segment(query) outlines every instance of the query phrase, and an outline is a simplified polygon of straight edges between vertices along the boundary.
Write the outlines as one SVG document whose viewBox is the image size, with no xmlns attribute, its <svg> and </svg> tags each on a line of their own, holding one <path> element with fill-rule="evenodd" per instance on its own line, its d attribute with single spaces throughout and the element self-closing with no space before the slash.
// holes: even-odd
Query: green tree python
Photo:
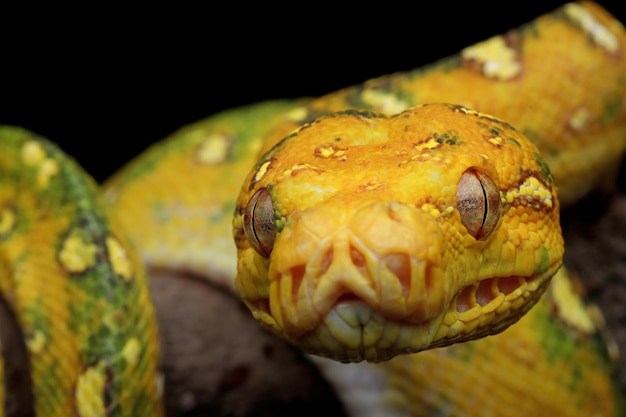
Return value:
<svg viewBox="0 0 626 417">
<path fill-rule="evenodd" d="M 153 267 L 180 268 L 208 278 L 237 293 L 263 326 L 310 355 L 339 394 L 348 413 L 355 416 L 620 416 L 625 412 L 622 392 L 598 329 L 561 268 L 563 244 L 559 222 L 559 206 L 571 204 L 610 177 L 626 149 L 626 34 L 621 24 L 592 2 L 571 3 L 520 28 L 475 45 L 427 67 L 380 78 L 315 99 L 268 102 L 224 112 L 188 126 L 145 152 L 103 185 L 103 190 L 54 144 L 22 128 L 0 128 L 0 282 L 1 297 L 13 313 L 29 357 L 33 408 L 36 416 L 163 416 L 158 333 L 142 260 Z M 4 355 L 0 375 L 9 374 L 16 358 Z M 0 402 L 5 403 L 7 390 L 0 389 Z"/>
</svg>

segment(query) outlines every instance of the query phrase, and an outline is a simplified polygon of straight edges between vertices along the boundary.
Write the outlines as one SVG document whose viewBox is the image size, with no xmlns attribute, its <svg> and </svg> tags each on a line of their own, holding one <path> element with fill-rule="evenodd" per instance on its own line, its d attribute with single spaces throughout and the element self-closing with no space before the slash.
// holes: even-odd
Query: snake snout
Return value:
<svg viewBox="0 0 626 417">
<path fill-rule="evenodd" d="M 331 216 L 323 210 L 312 210 L 298 219 L 298 223 L 289 235 L 280 237 L 296 242 L 309 241 L 306 246 L 300 244 L 300 252 L 290 251 L 292 256 L 273 260 L 270 275 L 276 274 L 276 281 L 289 281 L 291 301 L 297 309 L 297 305 L 310 303 L 321 317 L 338 303 L 361 301 L 368 304 L 388 318 L 413 322 L 424 322 L 440 315 L 446 298 L 444 281 L 440 270 L 441 252 L 445 246 L 436 220 L 427 213 L 399 202 L 375 202 L 355 209 L 345 210 L 343 216 Z"/>
<path fill-rule="evenodd" d="M 278 238 L 275 253 L 281 253 L 281 257 L 272 257 L 269 270 L 270 290 L 270 310 L 283 334 L 300 344 L 304 339 L 314 339 L 325 346 L 321 349 L 302 347 L 310 352 L 344 352 L 347 348 L 359 351 L 374 349 L 366 356 L 372 360 L 378 360 L 389 352 L 396 353 L 398 332 L 390 329 L 410 329 L 413 349 L 417 339 L 423 339 L 424 347 L 431 341 L 452 297 L 445 282 L 440 264 L 443 238 L 432 216 L 406 204 L 376 202 L 341 216 L 330 216 L 320 210 L 311 210 L 300 215 L 293 228 L 285 231 Z M 362 359 L 363 354 L 349 357 Z M 387 350 L 380 346 L 396 346 Z M 342 358 L 343 353 L 337 353 L 336 358 Z M 371 338 L 376 333 L 380 338 Z"/>
</svg>

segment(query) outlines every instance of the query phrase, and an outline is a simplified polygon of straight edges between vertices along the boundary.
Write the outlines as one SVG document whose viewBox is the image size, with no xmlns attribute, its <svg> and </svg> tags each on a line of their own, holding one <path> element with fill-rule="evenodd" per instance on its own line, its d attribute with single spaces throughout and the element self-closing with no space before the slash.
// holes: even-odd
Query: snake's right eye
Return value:
<svg viewBox="0 0 626 417">
<path fill-rule="evenodd" d="M 272 200 L 270 194 L 266 188 L 261 188 L 251 197 L 246 207 L 244 215 L 244 232 L 252 248 L 263 257 L 269 258 L 272 251 L 276 234 L 276 228 L 274 220 L 274 210 Z"/>
<path fill-rule="evenodd" d="M 459 181 L 457 191 L 457 205 L 461 218 L 462 223 L 470 234 L 477 240 L 484 240 L 495 230 L 501 215 L 501 204 L 500 193 L 494 181 L 487 175 L 479 170 L 469 169 L 463 173 Z"/>
</svg>

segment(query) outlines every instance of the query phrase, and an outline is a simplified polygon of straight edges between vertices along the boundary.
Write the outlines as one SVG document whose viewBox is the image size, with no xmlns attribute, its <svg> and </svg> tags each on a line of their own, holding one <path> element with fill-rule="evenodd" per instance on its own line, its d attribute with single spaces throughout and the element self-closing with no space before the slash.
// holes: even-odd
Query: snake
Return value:
<svg viewBox="0 0 626 417">
<path fill-rule="evenodd" d="M 146 267 L 186 270 L 237 294 L 262 326 L 309 355 L 339 395 L 349 416 L 619 416 L 626 412 L 622 390 L 600 324 L 561 265 L 564 248 L 559 221 L 560 207 L 572 204 L 611 178 L 626 149 L 626 30 L 595 2 L 569 3 L 521 27 L 466 48 L 458 54 L 417 70 L 380 77 L 315 99 L 279 100 L 227 110 L 185 127 L 144 152 L 100 187 L 57 145 L 25 129 L 11 126 L 0 127 L 0 290 L 29 361 L 31 414 L 41 416 L 163 416 L 163 377 L 159 368 L 159 335 Z M 6 329 L 2 329 L 1 403 L 11 403 L 11 378 L 18 359 L 8 352 Z"/>
</svg>

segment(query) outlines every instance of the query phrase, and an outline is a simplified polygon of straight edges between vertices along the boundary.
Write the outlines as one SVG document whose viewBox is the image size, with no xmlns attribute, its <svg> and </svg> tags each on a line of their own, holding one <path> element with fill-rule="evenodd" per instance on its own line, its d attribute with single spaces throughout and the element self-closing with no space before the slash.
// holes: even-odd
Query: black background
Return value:
<svg viewBox="0 0 626 417">
<path fill-rule="evenodd" d="M 417 2 L 402 4 L 379 2 L 373 7 L 298 3 L 287 9 L 264 4 L 251 6 L 236 3 L 187 8 L 181 5 L 136 9 L 97 7 L 3 12 L 0 27 L 0 123 L 26 127 L 58 143 L 100 181 L 151 144 L 182 126 L 227 108 L 272 98 L 316 96 L 387 73 L 412 69 L 456 52 L 466 46 L 524 23 L 563 4 L 557 0 L 539 3 L 521 2 L 499 2 L 498 6 L 476 2 Z M 626 14 L 619 0 L 599 2 L 625 23 Z"/>
</svg>

